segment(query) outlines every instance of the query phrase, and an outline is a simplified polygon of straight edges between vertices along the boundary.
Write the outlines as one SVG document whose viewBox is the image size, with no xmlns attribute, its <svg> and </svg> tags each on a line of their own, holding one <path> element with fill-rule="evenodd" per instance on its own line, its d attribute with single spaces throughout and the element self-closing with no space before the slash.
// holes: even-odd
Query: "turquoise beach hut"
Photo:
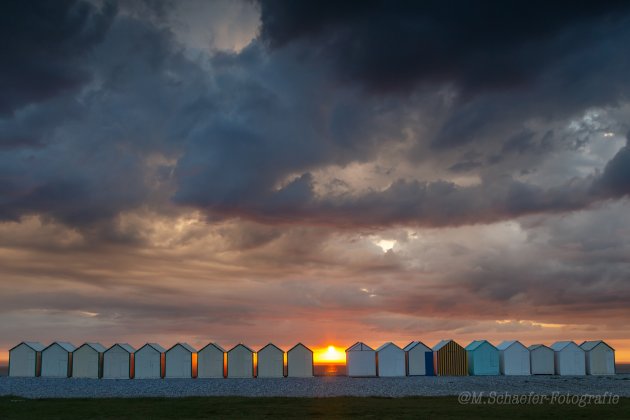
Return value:
<svg viewBox="0 0 630 420">
<path fill-rule="evenodd" d="M 475 340 L 468 345 L 465 349 L 467 354 L 468 369 L 469 375 L 500 375 L 499 360 L 499 353 L 498 349 L 486 340 Z"/>
</svg>

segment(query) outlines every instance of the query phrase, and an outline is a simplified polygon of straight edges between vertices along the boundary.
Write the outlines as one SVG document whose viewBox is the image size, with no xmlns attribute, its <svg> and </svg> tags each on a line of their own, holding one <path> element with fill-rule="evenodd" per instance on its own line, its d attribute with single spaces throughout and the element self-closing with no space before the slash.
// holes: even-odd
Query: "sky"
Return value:
<svg viewBox="0 0 630 420">
<path fill-rule="evenodd" d="M 8 349 L 24 340 L 116 343 L 187 342 L 199 348 L 212 341 L 228 348 L 242 341 L 255 349 L 272 342 L 286 349 L 300 341 L 313 348 L 369 343 L 422 341 L 429 345 L 450 337 L 465 345 L 475 339 L 550 344 L 557 340 L 606 339 L 617 351 L 617 362 L 630 362 L 630 137 L 630 3 L 622 1 L 359 1 L 219 0 L 9 1 L 0 4 L 0 174 L 0 362 L 8 360 Z"/>
</svg>

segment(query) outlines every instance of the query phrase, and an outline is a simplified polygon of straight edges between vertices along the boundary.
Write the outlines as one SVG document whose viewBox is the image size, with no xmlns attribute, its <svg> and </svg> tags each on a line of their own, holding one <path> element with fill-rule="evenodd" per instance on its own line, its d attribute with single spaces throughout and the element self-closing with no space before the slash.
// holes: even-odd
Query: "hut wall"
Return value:
<svg viewBox="0 0 630 420">
<path fill-rule="evenodd" d="M 437 351 L 434 352 L 434 370 L 438 376 L 468 376 L 468 368 L 467 357 L 465 349 L 454 342 L 449 342 Z"/>
</svg>

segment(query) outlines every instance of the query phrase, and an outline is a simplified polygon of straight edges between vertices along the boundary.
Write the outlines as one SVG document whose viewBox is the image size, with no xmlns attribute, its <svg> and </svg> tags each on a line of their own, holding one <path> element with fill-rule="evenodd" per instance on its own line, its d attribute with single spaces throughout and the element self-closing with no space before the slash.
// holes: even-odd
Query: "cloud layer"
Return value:
<svg viewBox="0 0 630 420">
<path fill-rule="evenodd" d="M 630 192 L 629 77 L 630 10 L 626 2 L 544 4 L 540 2 L 490 3 L 480 8 L 464 2 L 399 3 L 371 1 L 358 3 L 261 1 L 257 2 L 93 2 L 81 1 L 8 3 L 2 6 L 5 67 L 0 77 L 0 232 L 0 316 L 11 326 L 0 342 L 4 348 L 27 332 L 52 339 L 72 326 L 72 340 L 92 338 L 141 340 L 138 331 L 166 341 L 194 336 L 194 341 L 299 341 L 352 340 L 348 331 L 368 330 L 366 340 L 409 339 L 424 333 L 437 340 L 442 334 L 468 337 L 591 338 L 596 325 L 603 325 L 607 336 L 629 347 L 621 326 L 628 322 L 627 197 Z M 276 337 L 261 333 L 270 322 Z"/>
</svg>

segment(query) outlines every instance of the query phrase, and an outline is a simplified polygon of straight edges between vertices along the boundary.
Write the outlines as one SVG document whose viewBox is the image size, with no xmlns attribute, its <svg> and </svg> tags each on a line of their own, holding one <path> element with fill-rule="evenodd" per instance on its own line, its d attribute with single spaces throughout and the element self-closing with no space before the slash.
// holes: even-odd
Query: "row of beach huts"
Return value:
<svg viewBox="0 0 630 420">
<path fill-rule="evenodd" d="M 78 348 L 68 342 L 55 342 L 46 347 L 39 342 L 22 342 L 10 350 L 9 376 L 26 377 L 57 377 L 127 379 L 192 378 L 314 377 L 312 350 L 299 343 L 286 352 L 270 343 L 256 352 L 244 344 L 239 344 L 227 351 L 215 343 L 210 343 L 198 351 L 186 343 L 178 343 L 167 350 L 155 343 L 148 343 L 136 350 L 128 344 L 119 343 L 107 348 L 98 343 L 86 343 Z M 615 360 L 614 349 L 602 340 L 586 341 L 579 345 L 572 341 L 559 341 L 548 347 L 542 344 L 525 346 L 517 340 L 505 341 L 496 347 L 486 340 L 476 340 L 464 348 L 452 340 L 443 340 L 431 348 L 416 340 L 401 348 L 390 341 L 375 349 L 359 341 L 346 350 L 347 376 L 364 377 L 500 375 L 611 375 L 615 373 Z"/>
</svg>

